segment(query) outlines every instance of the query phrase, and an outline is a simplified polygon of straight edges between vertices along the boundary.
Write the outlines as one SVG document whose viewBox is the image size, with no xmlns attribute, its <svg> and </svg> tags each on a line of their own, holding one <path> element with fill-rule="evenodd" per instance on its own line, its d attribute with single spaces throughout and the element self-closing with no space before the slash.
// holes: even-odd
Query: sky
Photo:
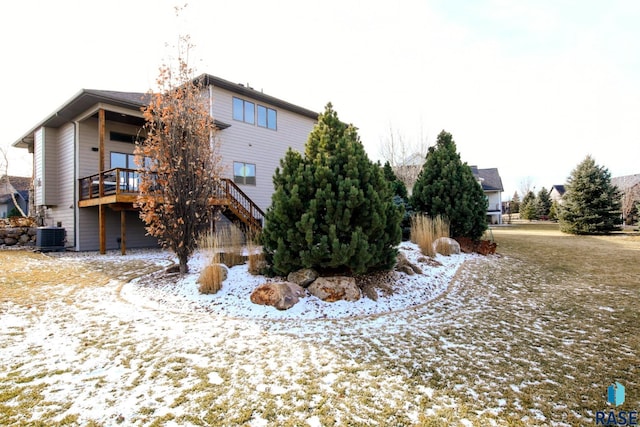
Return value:
<svg viewBox="0 0 640 427">
<path fill-rule="evenodd" d="M 326 0 L 322 2 L 246 0 L 192 0 L 177 16 L 174 9 L 185 4 L 167 0 L 112 0 L 108 2 L 27 0 L 4 4 L 0 25 L 0 45 L 3 58 L 0 77 L 4 84 L 0 115 L 0 146 L 7 148 L 83 88 L 143 92 L 154 88 L 159 66 L 175 58 L 178 36 L 188 34 L 194 46 L 188 60 L 198 73 L 207 73 L 235 82 L 244 83 L 273 96 L 318 112 L 330 101 L 342 120 L 355 125 L 371 160 L 382 160 L 381 147 L 392 134 L 409 144 L 434 144 L 442 129 L 452 134 L 463 161 L 481 168 L 498 168 L 505 188 L 504 201 L 527 183 L 534 191 L 565 183 L 572 170 L 589 154 L 615 176 L 640 173 L 640 11 L 640 1 L 558 0 L 408 0 L 390 1 Z M 9 148 L 9 174 L 30 176 L 32 157 L 24 150 Z"/>
</svg>

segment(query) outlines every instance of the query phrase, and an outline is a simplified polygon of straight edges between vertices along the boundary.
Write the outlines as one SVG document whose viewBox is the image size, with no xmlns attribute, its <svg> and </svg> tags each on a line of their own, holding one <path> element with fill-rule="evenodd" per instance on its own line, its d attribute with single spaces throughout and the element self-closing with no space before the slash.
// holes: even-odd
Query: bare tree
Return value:
<svg viewBox="0 0 640 427">
<path fill-rule="evenodd" d="M 635 185 L 631 185 L 626 188 L 621 189 L 622 195 L 622 201 L 621 206 L 623 219 L 626 225 L 631 225 L 631 221 L 633 217 L 634 213 L 636 213 L 638 209 L 638 205 L 640 202 L 640 182 Z"/>
<path fill-rule="evenodd" d="M 403 182 L 409 191 L 410 191 L 415 183 L 424 163 L 428 148 L 427 138 L 420 131 L 420 136 L 412 142 L 398 130 L 389 125 L 389 135 L 381 141 L 380 150 L 380 154 L 385 161 L 388 161 L 397 177 Z"/>
<path fill-rule="evenodd" d="M 530 192 L 535 192 L 535 185 L 533 185 L 533 178 L 529 176 L 527 176 L 520 181 L 520 192 L 523 198 Z"/>
<path fill-rule="evenodd" d="M 8 151 L 5 147 L 0 147 L 0 153 L 2 156 L 2 164 L 4 172 L 4 178 L 6 187 L 11 196 L 13 204 L 18 211 L 23 217 L 27 216 L 25 212 L 22 209 L 15 196 L 15 191 L 12 191 L 13 187 L 11 184 L 10 179 L 8 172 L 9 161 L 8 158 Z"/>
<path fill-rule="evenodd" d="M 140 215 L 147 226 L 147 231 L 177 255 L 181 273 L 188 272 L 188 260 L 197 247 L 197 241 L 216 217 L 211 203 L 215 197 L 222 172 L 222 165 L 217 140 L 214 136 L 214 121 L 210 114 L 208 95 L 201 82 L 195 79 L 186 59 L 191 46 L 188 36 L 182 36 L 178 48 L 177 68 L 162 64 L 157 81 L 159 91 L 150 93 L 151 102 L 143 111 L 146 122 L 146 139 L 135 148 L 136 161 L 141 173 L 140 192 L 137 200 L 141 210 Z"/>
</svg>

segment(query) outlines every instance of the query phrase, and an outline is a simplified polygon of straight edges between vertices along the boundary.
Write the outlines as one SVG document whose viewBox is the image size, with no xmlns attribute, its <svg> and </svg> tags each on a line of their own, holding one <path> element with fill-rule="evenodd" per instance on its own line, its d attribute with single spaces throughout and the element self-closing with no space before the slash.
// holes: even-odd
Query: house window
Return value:
<svg viewBox="0 0 640 427">
<path fill-rule="evenodd" d="M 277 115 L 276 110 L 261 105 L 257 105 L 257 122 L 258 126 L 264 127 L 275 130 L 278 128 L 276 124 L 277 120 Z"/>
<path fill-rule="evenodd" d="M 237 98 L 233 97 L 233 119 L 245 122 L 251 124 L 255 124 L 255 105 L 254 103 Z"/>
<path fill-rule="evenodd" d="M 135 157 L 133 154 L 129 154 L 116 152 L 111 152 L 111 169 L 117 168 L 136 169 L 135 161 Z"/>
<path fill-rule="evenodd" d="M 140 142 L 144 140 L 145 139 L 141 137 L 136 135 L 127 134 L 119 132 L 115 132 L 113 131 L 111 132 L 110 133 L 110 140 L 113 141 L 132 143 Z"/>
<path fill-rule="evenodd" d="M 256 166 L 255 164 L 240 162 L 234 162 L 234 182 L 240 184 L 252 185 L 256 185 Z"/>
</svg>

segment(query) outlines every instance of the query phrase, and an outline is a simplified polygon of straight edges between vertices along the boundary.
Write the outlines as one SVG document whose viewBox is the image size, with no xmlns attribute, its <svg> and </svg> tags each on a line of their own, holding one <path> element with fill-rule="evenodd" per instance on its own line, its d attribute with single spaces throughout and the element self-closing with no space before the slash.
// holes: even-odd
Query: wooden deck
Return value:
<svg viewBox="0 0 640 427">
<path fill-rule="evenodd" d="M 109 207 L 113 210 L 121 212 L 121 245 L 122 253 L 126 253 L 126 228 L 124 212 L 128 210 L 139 210 L 136 204 L 139 189 L 140 175 L 135 169 L 116 168 L 79 179 L 79 197 L 78 206 L 82 208 L 99 207 L 100 253 L 106 253 L 105 243 L 106 239 L 106 221 L 105 208 Z M 264 212 L 231 180 L 226 178 L 221 180 L 216 192 L 215 198 L 211 200 L 211 205 L 221 207 L 225 215 L 233 221 L 242 225 L 247 229 L 253 232 L 261 231 L 264 220 Z"/>
</svg>

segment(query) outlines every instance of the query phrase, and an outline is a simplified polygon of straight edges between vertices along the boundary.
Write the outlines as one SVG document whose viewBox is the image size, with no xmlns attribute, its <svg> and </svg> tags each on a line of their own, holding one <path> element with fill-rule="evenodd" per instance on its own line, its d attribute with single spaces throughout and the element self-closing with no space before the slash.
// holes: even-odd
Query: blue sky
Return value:
<svg viewBox="0 0 640 427">
<path fill-rule="evenodd" d="M 174 52 L 170 47 L 180 34 L 190 34 L 195 45 L 191 63 L 196 69 L 233 81 L 247 83 L 269 94 L 319 112 L 330 100 L 342 119 L 355 124 L 371 158 L 379 159 L 380 147 L 392 128 L 410 142 L 423 138 L 432 145 L 441 129 L 452 133 L 464 161 L 483 167 L 498 167 L 508 197 L 527 179 L 538 189 L 563 183 L 573 168 L 589 153 L 616 176 L 640 172 L 640 1 L 515 1 L 497 0 L 463 1 L 373 1 L 329 0 L 319 3 L 292 1 L 191 1 L 179 18 L 172 11 L 177 3 L 165 0 L 118 0 L 101 3 L 61 0 L 12 2 L 3 6 L 0 39 L 4 60 L 0 75 L 5 84 L 0 144 L 6 147 L 82 88 L 144 92 L 153 87 L 159 64 Z M 30 155 L 11 149 L 11 174 L 30 174 Z"/>
</svg>

